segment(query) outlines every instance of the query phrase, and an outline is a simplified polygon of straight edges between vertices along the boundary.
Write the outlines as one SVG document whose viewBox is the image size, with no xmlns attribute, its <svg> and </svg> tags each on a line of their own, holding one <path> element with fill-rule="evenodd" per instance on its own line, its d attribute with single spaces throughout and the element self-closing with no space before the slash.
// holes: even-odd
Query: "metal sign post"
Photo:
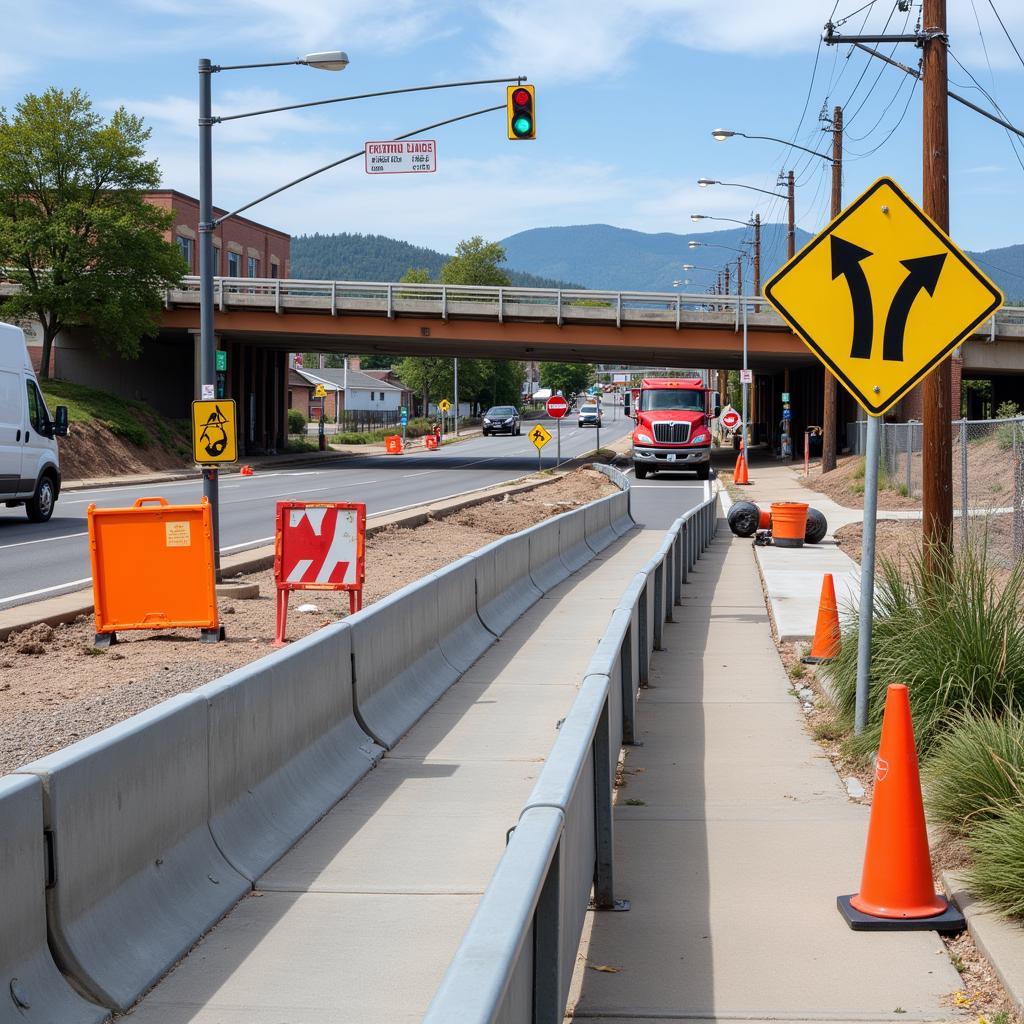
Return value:
<svg viewBox="0 0 1024 1024">
<path fill-rule="evenodd" d="M 560 467 L 560 426 L 561 420 L 560 418 L 556 420 L 556 468 Z"/>
<path fill-rule="evenodd" d="M 880 418 L 869 414 L 867 422 L 865 483 L 864 488 L 864 516 L 861 561 L 861 588 L 859 610 L 858 654 L 856 684 L 855 711 L 855 734 L 861 734 L 867 723 L 874 596 L 875 548 L 877 513 L 877 490 L 880 450 Z"/>
</svg>

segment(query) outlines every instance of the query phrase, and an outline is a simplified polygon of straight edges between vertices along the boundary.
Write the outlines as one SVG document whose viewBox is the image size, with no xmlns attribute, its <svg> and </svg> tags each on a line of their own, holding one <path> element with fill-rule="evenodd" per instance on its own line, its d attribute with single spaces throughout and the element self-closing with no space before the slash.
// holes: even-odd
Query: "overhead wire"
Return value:
<svg viewBox="0 0 1024 1024">
<path fill-rule="evenodd" d="M 994 0 L 988 0 L 989 4 L 1007 39 L 1016 54 L 1022 65 L 1024 65 L 1024 58 L 1010 34 L 1006 26 L 995 5 Z"/>
</svg>

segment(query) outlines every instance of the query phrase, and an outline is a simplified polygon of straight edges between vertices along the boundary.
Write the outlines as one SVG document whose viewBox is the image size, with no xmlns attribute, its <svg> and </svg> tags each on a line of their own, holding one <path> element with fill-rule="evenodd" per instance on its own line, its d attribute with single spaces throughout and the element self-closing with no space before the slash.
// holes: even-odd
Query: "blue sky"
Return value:
<svg viewBox="0 0 1024 1024">
<path fill-rule="evenodd" d="M 9 31 L 0 46 L 0 102 L 11 108 L 26 92 L 79 85 L 105 115 L 120 103 L 146 118 L 166 186 L 196 194 L 196 59 L 204 55 L 222 64 L 288 59 L 313 50 L 344 48 L 352 62 L 341 74 L 293 67 L 218 74 L 214 79 L 214 111 L 223 114 L 306 100 L 452 80 L 526 75 L 537 86 L 538 141 L 509 142 L 500 112 L 436 131 L 439 172 L 431 177 L 368 177 L 357 160 L 269 201 L 250 215 L 291 232 L 374 231 L 445 250 L 472 233 L 495 239 L 535 226 L 602 222 L 645 231 L 691 231 L 690 213 L 782 219 L 783 207 L 769 197 L 737 188 L 697 188 L 701 175 L 771 189 L 781 167 L 796 166 L 798 224 L 814 232 L 828 219 L 828 164 L 772 143 L 735 139 L 716 144 L 709 132 L 719 126 L 826 147 L 817 118 L 823 102 L 845 104 L 849 124 L 844 194 L 850 199 L 883 173 L 894 176 L 913 196 L 920 196 L 920 92 L 905 75 L 859 53 L 817 45 L 825 20 L 852 14 L 861 0 L 589 0 L 431 0 L 28 0 L 0 0 Z M 504 86 L 484 86 L 331 106 L 218 126 L 215 130 L 215 201 L 231 208 L 364 144 L 504 100 Z M 980 250 L 1024 241 L 1024 144 L 1014 150 L 1003 130 L 953 103 L 951 107 L 952 236 L 964 247 Z M 1024 125 L 1024 67 L 1003 35 L 988 0 L 950 0 L 951 49 L 1017 124 Z M 902 29 L 905 17 L 890 0 L 877 0 L 843 25 L 849 31 Z M 994 0 L 1007 28 L 1024 53 L 1024 2 Z M 953 60 L 950 75 L 969 98 L 986 103 Z M 915 66 L 920 51 L 904 44 L 896 57 Z"/>
</svg>

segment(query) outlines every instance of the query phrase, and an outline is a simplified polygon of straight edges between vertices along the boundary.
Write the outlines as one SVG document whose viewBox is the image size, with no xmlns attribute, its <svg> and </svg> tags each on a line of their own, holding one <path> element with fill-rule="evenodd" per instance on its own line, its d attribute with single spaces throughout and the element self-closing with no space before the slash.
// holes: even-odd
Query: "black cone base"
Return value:
<svg viewBox="0 0 1024 1024">
<path fill-rule="evenodd" d="M 837 904 L 839 911 L 851 929 L 857 931 L 937 931 L 941 933 L 955 933 L 965 930 L 966 924 L 964 917 L 953 902 L 949 902 L 947 908 L 943 913 L 923 918 L 883 918 L 865 914 L 850 905 L 851 895 L 837 897 Z"/>
</svg>

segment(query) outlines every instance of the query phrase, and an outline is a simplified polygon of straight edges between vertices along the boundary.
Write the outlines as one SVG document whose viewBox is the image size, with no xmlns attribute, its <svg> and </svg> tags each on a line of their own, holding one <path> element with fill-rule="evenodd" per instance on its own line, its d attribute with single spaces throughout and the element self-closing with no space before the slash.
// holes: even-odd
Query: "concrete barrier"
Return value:
<svg viewBox="0 0 1024 1024">
<path fill-rule="evenodd" d="M 579 570 L 591 560 L 594 553 L 592 548 L 587 544 L 585 516 L 586 507 L 558 515 L 553 521 L 557 521 L 559 525 L 559 553 L 562 561 L 570 573 Z"/>
<path fill-rule="evenodd" d="M 356 724 L 353 707 L 351 631 L 346 623 L 336 623 L 196 691 L 209 704 L 210 828 L 222 852 L 237 870 L 253 883 L 275 862 L 376 764 L 384 752 Z"/>
<path fill-rule="evenodd" d="M 559 554 L 559 527 L 558 516 L 531 527 L 525 534 L 529 538 L 530 576 L 535 586 L 543 593 L 547 593 L 569 576 L 571 571 L 562 560 Z"/>
<path fill-rule="evenodd" d="M 50 945 L 62 970 L 99 1004 L 125 1011 L 171 967 L 251 886 L 219 853 L 208 827 L 208 712 L 205 698 L 190 694 L 176 697 L 78 743 L 19 769 L 19 774 L 38 776 L 44 789 L 44 825 L 52 832 L 54 879 L 47 896 Z"/>
<path fill-rule="evenodd" d="M 0 937 L 0 1021 L 46 1024 L 97 1024 L 108 1019 L 108 1011 L 90 1003 L 74 992 L 57 969 L 47 944 L 45 893 L 46 884 L 42 786 L 38 778 L 30 776 L 10 776 L 0 779 L 0 903 L 3 909 Z"/>
<path fill-rule="evenodd" d="M 406 587 L 347 619 L 352 638 L 356 707 L 367 728 L 376 740 L 389 750 L 495 640 L 476 615 L 476 568 L 471 556 Z"/>
<path fill-rule="evenodd" d="M 611 529 L 620 537 L 636 527 L 636 524 L 632 518 L 630 508 L 630 492 L 626 491 L 612 496 L 611 502 L 610 521 Z"/>
<path fill-rule="evenodd" d="M 496 541 L 477 552 L 475 556 L 477 591 L 477 604 L 480 618 L 488 629 L 499 635 L 503 634 L 516 619 L 541 598 L 542 592 L 534 583 L 530 574 L 530 538 L 528 533 L 519 533 Z"/>
<path fill-rule="evenodd" d="M 600 553 L 617 539 L 618 535 L 611 529 L 611 502 L 621 499 L 621 495 L 613 495 L 601 499 L 584 506 L 585 528 L 587 543 L 595 553 Z"/>
</svg>

